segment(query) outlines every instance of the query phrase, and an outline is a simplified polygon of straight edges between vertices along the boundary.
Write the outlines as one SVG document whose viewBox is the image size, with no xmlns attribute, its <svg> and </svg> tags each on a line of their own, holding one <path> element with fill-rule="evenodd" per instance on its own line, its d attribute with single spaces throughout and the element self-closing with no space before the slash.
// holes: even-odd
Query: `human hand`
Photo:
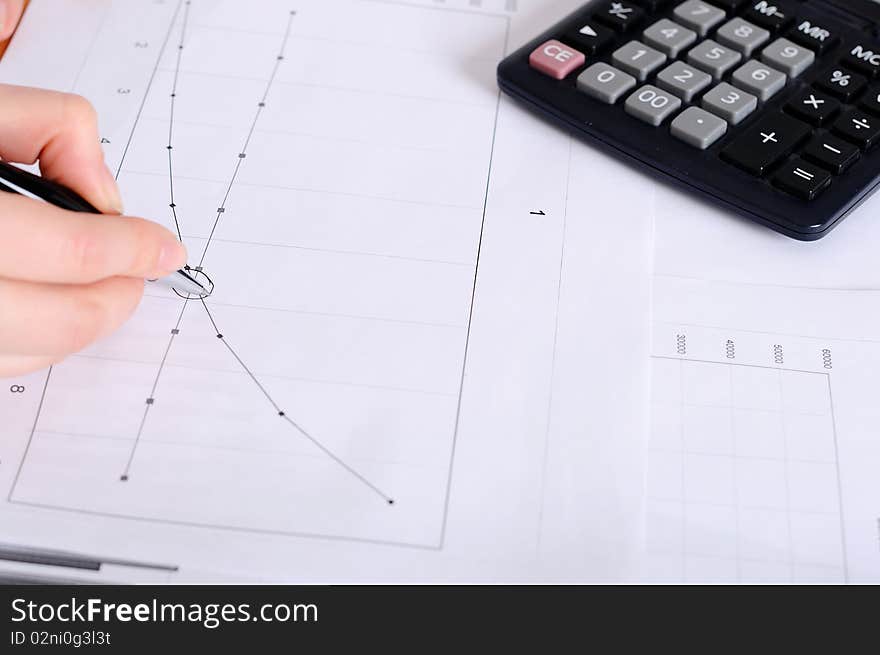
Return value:
<svg viewBox="0 0 880 655">
<path fill-rule="evenodd" d="M 16 28 L 23 12 L 24 4 L 25 0 L 0 0 L 0 42 L 7 40 L 12 35 Z"/>
<path fill-rule="evenodd" d="M 0 378 L 47 367 L 115 330 L 130 316 L 142 297 L 144 280 L 163 277 L 184 266 L 187 253 L 171 231 L 144 219 L 70 212 L 15 194 L 0 192 Z M 121 214 L 122 206 L 116 181 L 104 162 L 94 109 L 80 96 L 0 84 L 0 157 L 7 161 L 31 164 L 38 160 L 42 175 L 73 189 L 104 213 Z M 11 0 L 0 0 L 0 6 L 18 4 Z"/>
</svg>

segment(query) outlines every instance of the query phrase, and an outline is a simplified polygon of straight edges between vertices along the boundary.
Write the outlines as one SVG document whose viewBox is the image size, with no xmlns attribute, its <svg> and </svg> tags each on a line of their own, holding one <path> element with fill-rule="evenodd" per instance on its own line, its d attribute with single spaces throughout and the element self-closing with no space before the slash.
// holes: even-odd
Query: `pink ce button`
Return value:
<svg viewBox="0 0 880 655">
<path fill-rule="evenodd" d="M 571 72 L 582 66 L 586 62 L 585 54 L 575 50 L 556 40 L 549 40 L 534 50 L 529 57 L 529 62 L 531 67 L 557 80 L 561 80 L 568 76 Z"/>
</svg>

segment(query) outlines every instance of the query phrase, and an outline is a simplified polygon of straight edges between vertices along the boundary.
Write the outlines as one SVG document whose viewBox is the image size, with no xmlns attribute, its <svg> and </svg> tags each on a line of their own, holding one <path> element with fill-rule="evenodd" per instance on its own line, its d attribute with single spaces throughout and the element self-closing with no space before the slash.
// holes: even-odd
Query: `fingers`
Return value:
<svg viewBox="0 0 880 655">
<path fill-rule="evenodd" d="M 90 103 L 80 96 L 19 86 L 0 85 L 0 105 L 3 109 L 3 120 L 0 124 L 0 157 L 9 161 L 30 164 L 39 160 L 42 174 L 73 189 L 102 211 L 109 213 L 122 213 L 122 203 L 114 177 L 105 164 L 98 131 L 96 113 Z"/>
<path fill-rule="evenodd" d="M 153 279 L 165 276 L 186 265 L 186 250 L 170 231 L 155 223 L 137 218 L 108 216 L 71 212 L 18 195 L 0 192 L 0 277 L 37 282 L 87 284 L 106 278 L 121 276 Z"/>
<path fill-rule="evenodd" d="M 0 280 L 0 306 L 17 308 L 15 312 L 3 312 L 0 316 L 0 355 L 8 357 L 14 355 L 30 358 L 57 357 L 79 351 L 118 328 L 130 317 L 140 301 L 144 287 L 143 281 L 130 278 L 111 278 L 91 285 L 67 286 Z"/>
<path fill-rule="evenodd" d="M 11 37 L 17 26 L 23 12 L 24 0 L 0 0 L 0 41 L 4 41 Z"/>
<path fill-rule="evenodd" d="M 60 356 L 35 356 L 37 357 L 18 355 L 0 355 L 0 379 L 7 378 L 40 370 L 52 365 L 64 358 Z"/>
</svg>

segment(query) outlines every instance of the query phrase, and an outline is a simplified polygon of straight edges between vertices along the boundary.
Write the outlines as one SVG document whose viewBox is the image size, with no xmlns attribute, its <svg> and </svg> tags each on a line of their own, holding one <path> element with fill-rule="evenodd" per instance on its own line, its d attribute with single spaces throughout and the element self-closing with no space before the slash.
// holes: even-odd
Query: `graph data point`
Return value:
<svg viewBox="0 0 880 655">
<path fill-rule="evenodd" d="M 174 98 L 176 97 L 176 93 L 172 93 L 171 92 L 170 97 Z"/>
<path fill-rule="evenodd" d="M 176 328 L 175 328 L 171 330 L 171 334 L 174 335 L 178 335 L 180 332 L 180 330 Z"/>
<path fill-rule="evenodd" d="M 221 334 L 217 334 L 217 338 L 219 339 L 223 339 L 223 335 Z"/>
<path fill-rule="evenodd" d="M 283 411 L 279 411 L 278 414 L 278 416 L 283 417 L 285 416 L 285 412 Z"/>
<path fill-rule="evenodd" d="M 238 157 L 241 159 L 244 159 L 246 157 L 246 153 L 242 153 L 244 152 L 240 153 L 239 153 Z"/>
<path fill-rule="evenodd" d="M 155 400 L 155 399 L 151 397 L 146 399 L 146 404 L 149 405 L 153 405 Z"/>
<path fill-rule="evenodd" d="M 257 106 L 261 107 L 265 107 L 266 105 L 266 103 L 265 102 L 261 102 L 257 104 L 259 105 Z"/>
<path fill-rule="evenodd" d="M 225 213 L 225 208 L 223 207 L 218 207 L 216 212 L 220 214 Z"/>
<path fill-rule="evenodd" d="M 166 148 L 168 150 L 172 150 L 173 148 L 173 146 L 171 145 L 167 145 Z"/>
<path fill-rule="evenodd" d="M 120 481 L 124 482 L 128 481 L 128 475 L 126 474 L 124 474 L 120 476 Z"/>
<path fill-rule="evenodd" d="M 169 204 L 169 207 L 174 208 L 176 207 L 176 203 L 173 203 L 173 202 Z"/>
<path fill-rule="evenodd" d="M 388 499 L 387 502 L 388 505 L 394 505 L 395 503 L 396 502 L 392 499 Z"/>
</svg>

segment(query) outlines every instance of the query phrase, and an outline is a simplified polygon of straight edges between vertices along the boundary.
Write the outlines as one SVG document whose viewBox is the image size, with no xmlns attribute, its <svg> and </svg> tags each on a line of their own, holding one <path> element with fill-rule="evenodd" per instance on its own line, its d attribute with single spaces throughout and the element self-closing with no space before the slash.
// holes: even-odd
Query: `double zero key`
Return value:
<svg viewBox="0 0 880 655">
<path fill-rule="evenodd" d="M 721 156 L 726 160 L 756 176 L 762 176 L 772 167 L 793 151 L 811 132 L 810 126 L 800 121 L 780 113 L 767 116 L 735 140 L 722 151 Z"/>
</svg>

